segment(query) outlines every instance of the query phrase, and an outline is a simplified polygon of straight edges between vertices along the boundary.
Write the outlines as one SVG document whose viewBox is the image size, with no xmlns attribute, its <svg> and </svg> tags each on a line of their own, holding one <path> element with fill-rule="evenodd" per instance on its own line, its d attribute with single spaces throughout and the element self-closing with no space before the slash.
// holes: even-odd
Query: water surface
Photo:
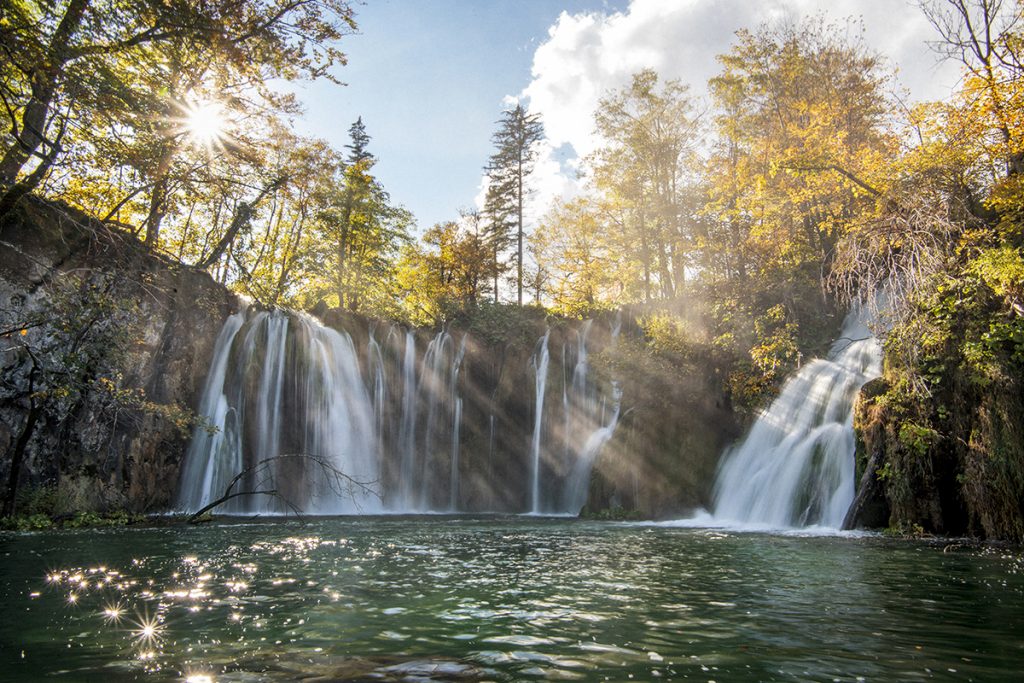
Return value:
<svg viewBox="0 0 1024 683">
<path fill-rule="evenodd" d="M 220 524 L 216 526 L 56 532 L 0 536 L 0 679 L 249 681 L 320 680 L 684 680 L 705 681 L 1010 680 L 1019 676 L 1024 649 L 1024 565 L 1018 552 L 956 550 L 876 537 L 802 537 L 530 518 L 390 518 Z"/>
</svg>

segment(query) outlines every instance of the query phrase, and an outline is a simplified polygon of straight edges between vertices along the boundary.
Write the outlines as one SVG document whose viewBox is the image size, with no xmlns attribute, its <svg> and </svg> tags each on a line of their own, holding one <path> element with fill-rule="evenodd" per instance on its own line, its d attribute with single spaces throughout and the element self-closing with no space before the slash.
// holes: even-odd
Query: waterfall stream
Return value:
<svg viewBox="0 0 1024 683">
<path fill-rule="evenodd" d="M 239 489 L 258 493 L 228 500 L 225 510 L 233 512 L 286 513 L 292 506 L 320 514 L 350 514 L 381 511 L 380 499 L 371 492 L 379 477 L 373 404 L 364 385 L 353 343 L 347 335 L 323 326 L 307 316 L 274 311 L 231 315 L 219 337 L 199 410 L 210 424 L 198 426 L 185 460 L 177 504 L 180 509 L 194 510 L 227 492 L 232 480 L 241 474 Z"/>
<path fill-rule="evenodd" d="M 593 320 L 562 334 L 561 367 L 551 361 L 552 330 L 547 330 L 517 377 L 532 376 L 532 414 L 511 415 L 495 401 L 528 402 L 515 393 L 498 398 L 498 383 L 482 388 L 479 362 L 466 370 L 470 335 L 440 330 L 431 339 L 397 326 L 371 325 L 358 348 L 349 334 L 326 327 L 310 316 L 288 312 L 247 310 L 229 317 L 218 338 L 199 408 L 206 422 L 196 429 L 183 466 L 177 501 L 178 510 L 194 511 L 223 495 L 233 479 L 242 474 L 233 491 L 261 492 L 232 498 L 219 511 L 242 514 L 282 514 L 294 509 L 316 514 L 348 514 L 390 512 L 447 512 L 502 510 L 540 514 L 578 514 L 586 500 L 593 463 L 617 425 L 621 395 L 616 384 L 604 391 L 591 374 L 588 359 Z M 562 402 L 545 396 L 554 385 L 562 395 Z M 464 399 L 474 400 L 491 404 L 485 411 Z"/>
<path fill-rule="evenodd" d="M 540 481 L 541 471 L 541 449 L 546 382 L 550 357 L 548 343 L 550 332 L 550 328 L 542 338 L 531 362 L 534 368 L 535 382 L 535 400 L 534 425 L 531 446 L 531 482 L 530 511 L 534 514 L 542 513 Z"/>
<path fill-rule="evenodd" d="M 881 349 L 862 314 L 855 312 L 847 316 L 840 337 L 833 345 L 827 358 L 808 363 L 786 382 L 780 394 L 759 417 L 744 440 L 724 454 L 714 489 L 714 518 L 716 522 L 777 528 L 817 526 L 839 528 L 855 494 L 853 413 L 858 392 L 867 381 L 881 374 Z"/>
<path fill-rule="evenodd" d="M 295 508 L 318 514 L 500 510 L 576 516 L 586 504 L 594 462 L 613 437 L 622 411 L 622 393 L 618 382 L 599 382 L 590 368 L 593 320 L 555 336 L 550 328 L 538 339 L 527 366 L 515 372 L 519 391 L 532 389 L 532 400 L 516 392 L 499 399 L 496 383 L 481 391 L 479 359 L 469 363 L 468 335 L 441 330 L 429 339 L 397 326 L 367 329 L 359 352 L 350 335 L 328 328 L 309 316 L 281 311 L 247 311 L 230 316 L 218 336 L 199 409 L 206 422 L 196 429 L 182 469 L 177 508 L 194 511 L 223 495 L 234 478 L 240 478 L 235 490 L 276 492 L 241 496 L 226 502 L 222 512 L 280 514 Z M 713 492 L 714 523 L 769 527 L 840 526 L 854 495 L 852 411 L 859 387 L 881 372 L 881 351 L 862 317 L 851 313 L 827 358 L 808 363 L 787 381 L 777 399 L 760 415 L 745 438 L 723 455 Z M 619 322 L 603 331 L 603 348 L 615 343 Z M 499 401 L 519 401 L 521 415 L 510 415 Z M 560 362 L 552 363 L 551 345 L 560 344 Z"/>
</svg>

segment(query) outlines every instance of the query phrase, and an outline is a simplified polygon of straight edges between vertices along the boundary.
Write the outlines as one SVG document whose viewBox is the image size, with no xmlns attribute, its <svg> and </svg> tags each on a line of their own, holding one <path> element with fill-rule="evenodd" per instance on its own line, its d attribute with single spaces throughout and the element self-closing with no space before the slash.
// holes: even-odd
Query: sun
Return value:
<svg viewBox="0 0 1024 683">
<path fill-rule="evenodd" d="M 223 105 L 217 101 L 192 102 L 184 107 L 183 126 L 186 133 L 195 144 L 211 149 L 220 144 L 226 136 L 227 121 Z"/>
</svg>

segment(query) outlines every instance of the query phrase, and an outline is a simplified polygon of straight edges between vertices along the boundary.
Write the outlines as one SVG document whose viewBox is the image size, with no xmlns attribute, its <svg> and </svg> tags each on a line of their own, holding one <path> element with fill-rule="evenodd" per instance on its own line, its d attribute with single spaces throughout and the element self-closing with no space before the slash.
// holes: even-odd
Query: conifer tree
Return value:
<svg viewBox="0 0 1024 683">
<path fill-rule="evenodd" d="M 492 138 L 495 149 L 486 168 L 490 181 L 484 212 L 489 222 L 488 240 L 494 256 L 495 298 L 497 302 L 497 277 L 502 269 L 499 262 L 500 252 L 514 242 L 516 246 L 516 264 L 517 304 L 523 306 L 524 201 L 529 191 L 525 182 L 528 175 L 532 172 L 537 153 L 536 144 L 544 137 L 543 126 L 538 114 L 528 114 L 520 103 L 515 108 L 505 111 L 498 122 L 499 128 Z"/>
</svg>

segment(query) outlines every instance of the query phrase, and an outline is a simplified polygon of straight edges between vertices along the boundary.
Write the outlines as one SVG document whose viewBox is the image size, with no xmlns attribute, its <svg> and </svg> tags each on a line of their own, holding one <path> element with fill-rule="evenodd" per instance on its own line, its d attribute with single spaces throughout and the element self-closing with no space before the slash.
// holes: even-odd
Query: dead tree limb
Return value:
<svg viewBox="0 0 1024 683">
<path fill-rule="evenodd" d="M 358 480 L 340 470 L 324 458 L 313 454 L 297 453 L 295 454 L 283 454 L 266 458 L 239 472 L 231 479 L 221 496 L 204 506 L 189 517 L 187 523 L 194 524 L 205 521 L 204 515 L 233 499 L 245 496 L 267 495 L 278 500 L 291 509 L 296 516 L 301 517 L 302 510 L 279 491 L 274 481 L 274 473 L 271 468 L 272 463 L 289 460 L 300 460 L 314 463 L 326 476 L 328 485 L 332 491 L 339 495 L 347 495 L 354 498 L 358 492 L 380 498 L 380 493 L 372 486 L 377 482 Z M 239 483 L 251 476 L 260 477 L 256 490 L 234 490 Z M 265 484 L 270 488 L 258 488 Z"/>
</svg>

